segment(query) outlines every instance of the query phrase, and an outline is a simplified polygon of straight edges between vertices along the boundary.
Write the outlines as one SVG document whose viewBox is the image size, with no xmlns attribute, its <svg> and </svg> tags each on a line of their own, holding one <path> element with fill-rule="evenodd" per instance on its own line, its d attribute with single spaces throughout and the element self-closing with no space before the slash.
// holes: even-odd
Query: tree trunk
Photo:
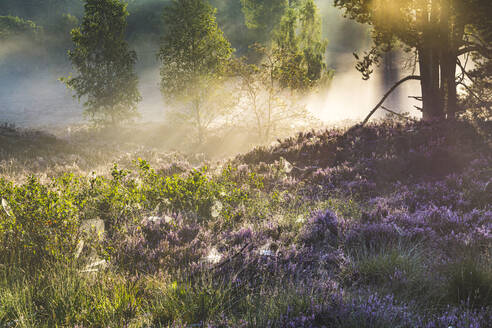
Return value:
<svg viewBox="0 0 492 328">
<path fill-rule="evenodd" d="M 421 80 L 421 84 L 422 100 L 423 104 L 422 108 L 423 114 L 423 119 L 427 121 L 431 120 L 444 119 L 444 113 L 441 99 L 439 84 L 439 62 L 434 50 L 424 49 L 419 50 L 419 64 Z"/>
<path fill-rule="evenodd" d="M 457 101 L 456 82 L 455 78 L 456 72 L 456 55 L 451 52 L 444 55 L 442 59 L 441 66 L 441 89 L 442 97 L 444 104 L 444 109 L 448 119 L 454 119 L 457 108 Z"/>
<path fill-rule="evenodd" d="M 458 111 L 457 96 L 456 67 L 460 48 L 464 33 L 464 24 L 460 21 L 459 16 L 450 14 L 457 11 L 456 0 L 443 0 L 443 3 L 441 13 L 441 34 L 444 39 L 442 54 L 443 63 L 441 64 L 442 82 L 446 97 L 445 102 L 445 108 L 448 119 L 454 119 L 457 111 Z"/>
<path fill-rule="evenodd" d="M 423 32 L 421 44 L 418 48 L 419 65 L 421 80 L 421 84 L 423 107 L 422 106 L 423 116 L 423 120 L 427 121 L 432 120 L 443 120 L 445 116 L 440 89 L 439 50 L 439 45 L 436 45 L 435 34 L 433 30 L 433 21 L 436 21 L 439 16 L 437 15 L 438 11 L 434 1 L 430 14 L 426 6 L 423 10 L 420 18 L 422 22 Z"/>
<path fill-rule="evenodd" d="M 440 55 L 441 59 L 440 65 L 441 93 L 441 97 L 443 104 L 445 113 L 448 119 L 454 119 L 456 111 L 457 102 L 456 85 L 456 63 L 458 47 L 456 44 L 454 36 L 455 34 L 456 23 L 450 15 L 452 10 L 453 2 L 452 0 L 441 0 L 440 27 L 440 43 L 441 51 Z"/>
</svg>

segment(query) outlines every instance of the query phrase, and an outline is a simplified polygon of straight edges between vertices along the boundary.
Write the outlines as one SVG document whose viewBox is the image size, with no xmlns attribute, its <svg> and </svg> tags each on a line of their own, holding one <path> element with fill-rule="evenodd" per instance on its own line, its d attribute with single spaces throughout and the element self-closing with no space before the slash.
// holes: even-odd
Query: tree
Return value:
<svg viewBox="0 0 492 328">
<path fill-rule="evenodd" d="M 462 88 L 463 92 L 459 102 L 464 114 L 476 119 L 492 120 L 492 60 L 488 60 L 482 57 L 478 56 L 472 60 L 474 60 L 474 68 L 468 71 L 461 69 L 461 62 L 460 65 L 461 75 L 458 83 Z"/>
<path fill-rule="evenodd" d="M 46 39 L 44 29 L 31 21 L 14 16 L 0 16 L 0 66 L 3 72 L 5 70 L 18 73 L 23 72 L 32 72 L 34 67 L 43 67 L 46 63 L 45 49 Z M 36 57 L 35 65 L 29 65 L 32 61 Z"/>
<path fill-rule="evenodd" d="M 278 62 L 275 73 L 282 86 L 295 90 L 308 90 L 323 81 L 325 82 L 331 78 L 332 72 L 326 68 L 325 57 L 327 45 L 327 40 L 322 39 L 321 30 L 321 22 L 319 17 L 318 10 L 313 0 L 304 0 L 292 4 L 285 12 L 274 34 L 272 49 Z"/>
<path fill-rule="evenodd" d="M 466 114 L 473 116 L 471 117 L 492 120 L 492 59 L 483 56 L 478 52 L 465 57 L 463 61 L 458 61 L 458 84 L 462 91 L 462 95 L 459 104 Z M 477 22 L 474 27 L 473 35 L 480 35 L 480 40 L 475 40 L 484 45 L 492 45 L 492 24 L 483 21 L 481 24 Z M 471 60 L 474 64 L 472 69 L 466 70 L 466 64 Z"/>
<path fill-rule="evenodd" d="M 266 143 L 270 141 L 273 136 L 278 136 L 278 133 L 290 127 L 293 123 L 300 124 L 307 121 L 309 117 L 308 112 L 305 107 L 293 93 L 289 88 L 283 87 L 277 77 L 279 59 L 277 57 L 280 53 L 275 53 L 260 45 L 255 46 L 256 51 L 260 53 L 263 60 L 259 65 L 253 64 L 248 64 L 244 58 L 234 62 L 234 70 L 235 74 L 239 79 L 239 85 L 240 99 L 239 106 L 241 110 L 240 114 L 242 119 L 242 123 L 253 126 L 256 133 L 257 138 L 260 143 Z"/>
<path fill-rule="evenodd" d="M 178 118 L 180 122 L 192 124 L 196 130 L 197 139 L 200 144 L 204 141 L 205 135 L 209 126 L 220 117 L 231 107 L 229 102 L 220 105 L 221 99 L 229 98 L 229 94 L 224 85 L 224 78 L 227 66 L 232 53 L 230 45 L 217 25 L 215 18 L 215 10 L 205 0 L 175 0 L 164 10 L 164 20 L 166 32 L 162 39 L 161 47 L 158 55 L 161 62 L 161 90 L 164 96 L 175 108 L 169 112 L 171 117 Z"/>
<path fill-rule="evenodd" d="M 258 137 L 261 142 L 268 142 L 274 133 L 295 122 L 307 121 L 309 115 L 301 101 L 302 95 L 330 80 L 332 72 L 326 68 L 325 57 L 327 42 L 321 35 L 321 21 L 319 17 L 318 10 L 313 0 L 286 1 L 280 20 L 273 30 L 271 43 L 267 46 L 256 44 L 254 47 L 262 60 L 257 64 L 248 65 L 245 60 L 236 63 L 236 70 L 239 77 L 241 93 L 241 104 L 244 109 L 251 112 Z M 260 10 L 267 4 L 259 0 L 250 0 L 250 4 L 255 3 Z"/>
<path fill-rule="evenodd" d="M 274 72 L 283 86 L 298 90 L 308 89 L 331 75 L 330 71 L 326 69 L 325 57 L 327 41 L 322 38 L 321 27 L 321 20 L 319 16 L 318 9 L 313 0 L 277 0 L 273 1 L 257 0 L 241 0 L 247 26 L 251 29 L 256 29 L 265 37 L 257 41 L 263 46 L 271 49 L 276 59 L 280 60 Z"/>
<path fill-rule="evenodd" d="M 84 98 L 85 114 L 96 124 L 115 124 L 137 117 L 137 103 L 142 99 L 137 87 L 138 81 L 134 68 L 137 59 L 135 51 L 130 51 L 127 43 L 124 38 L 126 29 L 126 19 L 128 15 L 125 4 L 119 0 L 86 0 L 85 11 L 81 26 L 72 30 L 71 34 L 74 47 L 68 54 L 73 66 L 79 74 L 60 79 L 70 88 L 74 90 L 79 101 Z"/>
<path fill-rule="evenodd" d="M 245 17 L 246 26 L 250 29 L 255 30 L 258 38 L 257 42 L 261 43 L 264 45 L 270 41 L 274 30 L 278 25 L 285 11 L 289 6 L 289 0 L 241 0 L 242 10 Z"/>
<path fill-rule="evenodd" d="M 4 41 L 13 37 L 21 35 L 30 37 L 31 38 L 35 38 L 43 30 L 33 22 L 29 20 L 25 20 L 18 17 L 12 16 L 0 16 L 0 41 Z"/>
<path fill-rule="evenodd" d="M 490 44 L 484 43 L 477 27 L 491 25 L 490 14 L 492 10 L 492 2 L 488 0 L 375 0 L 371 1 L 359 0 L 335 0 L 335 5 L 345 10 L 345 15 L 361 23 L 372 24 L 374 45 L 357 64 L 357 69 L 362 72 L 364 78 L 368 79 L 372 71 L 371 66 L 378 63 L 382 53 L 386 52 L 399 45 L 403 45 L 408 51 L 413 51 L 418 59 L 419 75 L 408 76 L 401 80 L 420 80 L 422 93 L 422 104 L 423 120 L 454 118 L 457 110 L 457 90 L 456 69 L 460 57 L 469 53 L 488 59 L 492 58 L 492 51 Z"/>
</svg>

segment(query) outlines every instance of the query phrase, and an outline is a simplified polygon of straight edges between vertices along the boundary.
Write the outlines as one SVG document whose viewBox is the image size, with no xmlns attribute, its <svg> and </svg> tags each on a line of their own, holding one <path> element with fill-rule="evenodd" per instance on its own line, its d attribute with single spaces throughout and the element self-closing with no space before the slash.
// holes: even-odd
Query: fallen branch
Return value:
<svg viewBox="0 0 492 328">
<path fill-rule="evenodd" d="M 416 75 L 411 75 L 402 79 L 393 85 L 390 89 L 383 97 L 380 101 L 371 111 L 360 125 L 361 127 L 365 125 L 371 117 L 384 102 L 389 95 L 400 85 L 405 82 L 409 80 L 421 80 L 421 77 Z"/>
</svg>

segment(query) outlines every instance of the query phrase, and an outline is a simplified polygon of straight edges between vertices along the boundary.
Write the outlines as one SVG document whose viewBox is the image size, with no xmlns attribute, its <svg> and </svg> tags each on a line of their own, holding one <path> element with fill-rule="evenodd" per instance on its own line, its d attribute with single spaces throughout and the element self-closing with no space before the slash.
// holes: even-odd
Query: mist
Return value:
<svg viewBox="0 0 492 328">
<path fill-rule="evenodd" d="M 71 46 L 69 33 L 71 26 L 64 26 L 65 30 L 57 34 L 47 28 L 41 41 L 28 39 L 22 36 L 3 42 L 0 51 L 0 121 L 24 127 L 45 129 L 49 131 L 74 125 L 86 124 L 82 104 L 73 98 L 73 94 L 58 79 L 69 74 L 73 71 L 65 53 Z M 362 120 L 386 91 L 383 79 L 385 73 L 379 68 L 368 81 L 362 80 L 361 74 L 355 70 L 355 59 L 352 52 L 361 52 L 369 47 L 371 43 L 368 27 L 356 23 L 343 17 L 340 11 L 327 1 L 317 1 L 322 21 L 322 32 L 329 42 L 327 50 L 327 66 L 334 71 L 334 77 L 328 86 L 311 95 L 307 95 L 303 101 L 310 113 L 319 120 L 315 126 L 326 124 L 331 125 L 349 121 L 353 122 Z M 128 38 L 131 48 L 137 52 L 138 59 L 136 68 L 142 100 L 138 105 L 139 117 L 135 123 L 142 124 L 151 123 L 166 124 L 166 112 L 171 108 L 164 101 L 160 91 L 159 63 L 156 56 L 159 46 L 159 38 L 164 28 L 160 20 L 161 13 L 167 1 L 132 1 L 129 5 L 129 27 Z M 217 20 L 238 55 L 246 54 L 253 37 L 244 24 L 239 2 L 212 1 L 218 7 Z M 389 101 L 392 110 L 399 112 L 409 112 L 413 117 L 421 114 L 413 107 L 418 104 L 406 95 L 419 95 L 418 83 L 404 85 Z M 40 13 L 33 15 L 30 11 L 14 10 L 12 6 L 0 14 L 24 14 L 40 25 L 47 22 L 52 13 Z M 59 13 L 71 13 L 80 20 L 82 12 L 80 4 L 73 2 L 60 10 Z M 139 23 L 144 18 L 150 23 L 143 27 Z M 375 117 L 387 115 L 381 109 Z M 55 40 L 64 36 L 62 40 Z"/>
</svg>

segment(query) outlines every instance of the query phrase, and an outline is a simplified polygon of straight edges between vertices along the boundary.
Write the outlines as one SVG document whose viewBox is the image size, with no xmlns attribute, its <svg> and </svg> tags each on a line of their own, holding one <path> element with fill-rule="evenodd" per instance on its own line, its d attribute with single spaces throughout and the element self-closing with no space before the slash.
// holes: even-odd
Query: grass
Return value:
<svg viewBox="0 0 492 328">
<path fill-rule="evenodd" d="M 446 295 L 449 301 L 458 304 L 463 303 L 467 303 L 472 307 L 480 308 L 492 304 L 492 268 L 488 262 L 475 257 L 469 257 L 450 264 L 447 268 Z"/>
<path fill-rule="evenodd" d="M 401 175 L 414 156 L 399 152 L 390 136 L 397 134 L 411 145 L 425 142 L 430 132 L 424 125 L 418 133 L 407 132 L 408 127 L 384 123 L 346 134 L 339 132 L 320 132 L 317 138 L 302 134 L 271 148 L 264 148 L 216 165 L 206 161 L 191 163 L 186 156 L 163 154 L 150 149 L 133 149 L 128 145 L 109 150 L 111 143 L 78 144 L 69 150 L 62 139 L 43 136 L 36 141 L 35 134 L 16 135 L 17 129 L 1 136 L 12 145 L 2 153 L 0 196 L 3 201 L 0 217 L 0 327 L 259 327 L 419 327 L 427 324 L 464 326 L 473 322 L 484 323 L 490 310 L 492 277 L 487 222 L 492 209 L 482 190 L 492 173 L 483 140 L 477 141 L 468 128 L 457 124 L 461 138 L 448 145 L 460 160 L 476 159 L 465 168 L 453 167 L 454 173 L 443 177 L 412 171 L 413 176 Z M 98 233 L 82 229 L 89 220 L 103 220 L 105 230 Z M 71 156 L 81 165 L 61 165 L 57 160 Z M 286 172 L 284 158 L 292 162 L 297 171 Z M 369 146 L 376 155 L 364 158 L 364 148 Z M 100 259 L 106 259 L 108 266 L 89 266 Z M 434 127 L 435 133 L 446 134 L 449 128 Z M 305 141 L 309 143 L 309 153 L 302 155 Z M 41 166 L 35 166 L 41 155 L 47 161 Z M 425 226 L 420 225 L 431 217 L 433 221 Z M 320 150 L 335 152 L 328 156 Z"/>
<path fill-rule="evenodd" d="M 364 246 L 360 246 L 352 250 L 350 266 L 341 273 L 344 275 L 344 280 L 351 284 L 366 286 L 379 290 L 380 293 L 396 295 L 402 300 L 407 301 L 416 300 L 423 305 L 435 304 L 441 297 L 442 289 L 437 279 L 432 274 L 433 267 L 431 259 L 432 257 L 432 251 L 424 249 L 422 245 L 410 243 L 401 239 L 396 244 L 392 243 L 373 248 L 368 248 Z"/>
</svg>

